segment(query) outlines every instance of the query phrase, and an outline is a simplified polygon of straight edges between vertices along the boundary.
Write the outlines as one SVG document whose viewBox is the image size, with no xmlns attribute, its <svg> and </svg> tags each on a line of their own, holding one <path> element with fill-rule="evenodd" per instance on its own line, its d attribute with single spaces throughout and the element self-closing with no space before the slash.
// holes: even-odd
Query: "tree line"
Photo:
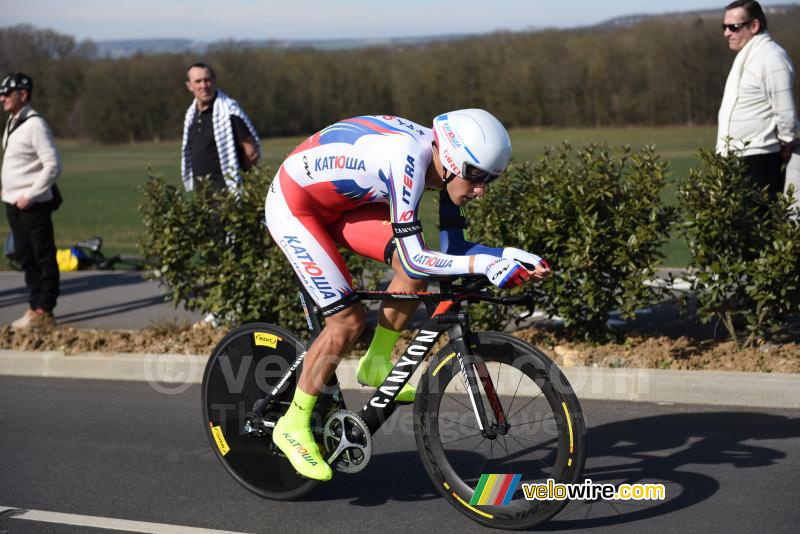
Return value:
<svg viewBox="0 0 800 534">
<path fill-rule="evenodd" d="M 720 19 L 687 18 L 651 18 L 625 29 L 552 30 L 524 33 L 497 33 L 467 39 L 414 46 L 337 50 L 245 48 L 233 42 L 216 44 L 200 57 L 188 53 L 142 54 L 120 59 L 99 58 L 91 41 L 77 42 L 73 37 L 24 25 L 0 28 L 0 71 L 22 70 L 35 78 L 34 106 L 47 117 L 57 136 L 83 138 L 101 142 L 124 142 L 179 138 L 190 97 L 184 86 L 186 66 L 198 60 L 211 64 L 217 73 L 218 87 L 241 102 L 262 136 L 304 135 L 342 118 L 365 114 L 394 114 L 426 124 L 439 112 L 466 107 L 481 107 L 491 111 L 510 127 L 538 126 L 542 127 L 715 124 L 725 81 L 735 54 L 728 50 L 720 29 Z M 800 6 L 769 20 L 770 33 L 788 51 L 796 66 L 800 64 Z"/>
</svg>

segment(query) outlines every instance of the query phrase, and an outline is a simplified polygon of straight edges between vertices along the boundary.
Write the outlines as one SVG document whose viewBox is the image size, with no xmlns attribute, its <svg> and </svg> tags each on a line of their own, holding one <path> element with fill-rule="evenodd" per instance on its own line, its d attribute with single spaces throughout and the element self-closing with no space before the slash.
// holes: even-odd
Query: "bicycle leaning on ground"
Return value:
<svg viewBox="0 0 800 534">
<path fill-rule="evenodd" d="M 525 500 L 522 483 L 544 483 L 551 478 L 557 483 L 579 483 L 586 453 L 586 430 L 579 402 L 565 376 L 551 359 L 536 347 L 503 332 L 472 332 L 464 303 L 473 302 L 532 306 L 532 296 L 497 297 L 485 278 L 474 283 L 466 278 L 459 283 L 440 281 L 440 293 L 394 293 L 378 291 L 358 291 L 361 300 L 422 300 L 429 316 L 381 386 L 358 412 L 347 410 L 335 374 L 325 387 L 312 416 L 312 429 L 323 453 L 335 472 L 356 473 L 365 468 L 373 453 L 372 436 L 396 409 L 395 397 L 445 332 L 450 341 L 428 361 L 420 379 L 414 403 L 414 433 L 424 468 L 441 496 L 467 517 L 486 526 L 507 529 L 527 529 L 553 517 L 566 505 L 566 501 Z M 214 349 L 204 373 L 202 387 L 203 422 L 217 457 L 238 482 L 261 497 L 284 500 L 297 498 L 312 490 L 319 482 L 300 476 L 272 442 L 271 431 L 291 401 L 308 345 L 288 330 L 266 323 L 249 323 L 232 330 Z M 300 294 L 312 338 L 321 331 L 322 315 L 304 290 Z M 503 478 L 507 485 L 489 484 L 483 474 L 521 475 Z M 517 490 L 510 490 L 507 484 L 513 481 Z"/>
<path fill-rule="evenodd" d="M 152 266 L 150 262 L 142 256 L 123 254 L 106 257 L 101 250 L 103 243 L 102 237 L 96 236 L 77 243 L 68 249 L 61 249 L 57 251 L 57 255 L 60 270 L 84 270 L 92 268 L 99 270 L 118 270 L 137 271 L 146 269 Z M 6 238 L 4 245 L 4 254 L 11 268 L 15 270 L 22 270 L 21 266 L 16 259 L 13 234 L 9 233 Z M 61 253 L 66 254 L 65 262 L 69 265 L 71 256 L 71 266 L 65 269 L 61 259 Z"/>
</svg>

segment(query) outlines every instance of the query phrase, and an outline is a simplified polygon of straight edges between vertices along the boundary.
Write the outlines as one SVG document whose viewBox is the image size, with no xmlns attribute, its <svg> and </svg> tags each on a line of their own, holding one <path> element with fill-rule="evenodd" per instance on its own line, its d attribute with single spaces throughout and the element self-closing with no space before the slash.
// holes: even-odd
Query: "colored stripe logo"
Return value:
<svg viewBox="0 0 800 534">
<path fill-rule="evenodd" d="M 521 479 L 521 474 L 483 474 L 481 477 L 469 505 L 509 505 L 513 495 Z"/>
</svg>

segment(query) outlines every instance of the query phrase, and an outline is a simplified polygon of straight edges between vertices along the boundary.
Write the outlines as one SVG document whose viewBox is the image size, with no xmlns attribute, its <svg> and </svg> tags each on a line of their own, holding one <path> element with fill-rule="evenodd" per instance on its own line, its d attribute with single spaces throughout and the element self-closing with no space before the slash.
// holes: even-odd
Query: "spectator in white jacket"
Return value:
<svg viewBox="0 0 800 534">
<path fill-rule="evenodd" d="M 749 173 L 759 187 L 768 187 L 771 195 L 783 193 L 782 163 L 787 161 L 798 142 L 796 135 L 797 119 L 794 97 L 794 67 L 786 51 L 773 40 L 767 31 L 767 19 L 760 4 L 753 0 L 738 0 L 726 6 L 722 27 L 730 49 L 737 54 L 727 80 L 720 110 L 716 151 L 721 154 L 734 154 L 743 158 Z"/>
<path fill-rule="evenodd" d="M 22 266 L 29 295 L 29 308 L 22 317 L 11 323 L 14 330 L 54 324 L 52 312 L 59 294 L 59 277 L 51 212 L 58 208 L 60 197 L 54 183 L 60 172 L 60 162 L 51 131 L 43 118 L 30 107 L 33 83 L 29 76 L 18 72 L 9 74 L 0 84 L 0 101 L 8 116 L 2 139 L 4 152 L 0 177 L 2 181 L 2 196 L 14 241 L 15 258 Z"/>
</svg>

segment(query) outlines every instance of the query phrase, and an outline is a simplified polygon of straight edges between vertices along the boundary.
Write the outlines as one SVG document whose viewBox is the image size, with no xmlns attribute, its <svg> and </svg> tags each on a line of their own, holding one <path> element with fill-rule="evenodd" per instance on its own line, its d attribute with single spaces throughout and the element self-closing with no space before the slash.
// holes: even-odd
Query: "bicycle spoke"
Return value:
<svg viewBox="0 0 800 534">
<path fill-rule="evenodd" d="M 443 441 L 441 442 L 443 445 L 452 443 L 479 436 L 483 435 L 479 432 L 480 433 L 473 434 L 463 437 L 448 441 Z M 486 439 L 485 437 L 484 440 Z"/>
<path fill-rule="evenodd" d="M 516 455 L 529 454 L 540 451 L 544 453 L 542 456 L 546 456 L 556 451 L 551 444 L 547 442 L 533 443 L 524 443 L 519 438 L 512 436 L 507 436 L 511 439 L 514 440 L 521 449 Z"/>
<path fill-rule="evenodd" d="M 486 441 L 487 440 L 483 439 L 471 449 L 468 452 L 463 455 L 461 460 L 456 464 L 452 466 L 453 470 L 456 471 L 456 468 L 461 465 L 462 462 L 467 458 L 469 454 L 476 450 L 484 441 Z"/>
<path fill-rule="evenodd" d="M 543 392 L 540 391 L 539 394 L 534 397 L 527 403 L 521 408 L 515 412 L 509 417 L 508 416 L 509 421 L 515 415 L 524 409 L 533 402 L 537 400 L 538 398 L 542 396 Z"/>
<path fill-rule="evenodd" d="M 608 502 L 611 507 L 614 511 L 616 515 L 622 515 L 622 513 L 616 506 L 613 501 L 605 501 Z"/>
<path fill-rule="evenodd" d="M 524 374 L 520 373 L 520 375 L 518 383 L 514 393 L 512 397 L 511 402 L 508 409 L 508 412 L 510 412 L 512 408 L 523 377 L 524 377 Z"/>
<path fill-rule="evenodd" d="M 484 458 L 484 461 L 480 468 L 477 472 L 483 474 L 483 469 L 486 465 L 489 460 L 493 459 L 493 451 L 494 441 L 491 441 L 490 444 L 489 458 Z"/>
<path fill-rule="evenodd" d="M 536 420 L 522 423 L 512 424 L 509 421 L 509 428 L 513 428 L 518 427 L 529 425 L 535 423 L 541 422 L 549 420 L 554 420 L 556 416 L 552 415 L 551 416 Z"/>
<path fill-rule="evenodd" d="M 535 447 L 531 449 L 529 447 L 527 448 L 531 450 L 527 450 L 525 451 L 529 453 L 531 452 L 544 449 L 542 448 L 544 447 Z M 549 469 L 552 466 L 550 466 L 544 462 L 541 458 L 536 458 L 536 460 Z M 510 438 L 520 443 L 520 445 L 524 447 L 525 445 L 524 443 L 520 442 L 518 438 L 509 435 Z"/>
<path fill-rule="evenodd" d="M 541 439 L 525 438 L 526 437 L 515 436 L 511 434 L 507 434 L 508 437 L 517 441 L 521 443 L 521 441 L 526 441 L 534 443 L 541 443 L 542 445 L 553 444 L 557 442 L 557 438 L 551 438 L 545 441 L 541 441 Z"/>
<path fill-rule="evenodd" d="M 445 392 L 444 395 L 448 397 L 458 404 L 462 406 L 471 412 L 472 412 L 472 408 L 463 403 L 459 401 L 454 397 L 450 394 Z"/>
<path fill-rule="evenodd" d="M 502 442 L 504 450 L 505 448 L 506 456 L 507 458 L 511 458 L 511 457 L 510 453 L 509 453 L 505 434 L 502 436 Z M 511 469 L 512 462 L 508 462 L 508 468 L 509 474 L 513 474 L 513 472 Z"/>
<path fill-rule="evenodd" d="M 480 428 L 455 421 L 442 417 L 438 417 L 441 422 L 442 420 L 453 423 L 459 426 L 469 428 L 473 430 L 477 430 L 480 431 Z"/>
</svg>

